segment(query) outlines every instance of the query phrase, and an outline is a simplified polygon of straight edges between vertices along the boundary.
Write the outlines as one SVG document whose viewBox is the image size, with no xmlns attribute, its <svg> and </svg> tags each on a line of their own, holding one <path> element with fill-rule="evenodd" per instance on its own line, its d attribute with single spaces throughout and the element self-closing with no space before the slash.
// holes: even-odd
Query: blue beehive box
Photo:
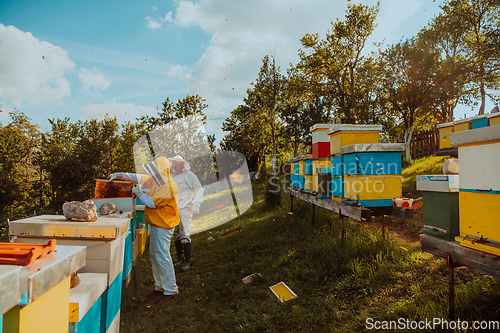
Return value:
<svg viewBox="0 0 500 333">
<path fill-rule="evenodd" d="M 338 156 L 336 157 L 332 157 L 331 160 L 331 172 L 332 176 L 341 176 L 344 174 L 343 161 L 343 156 Z"/>
<path fill-rule="evenodd" d="M 123 265 L 123 272 L 122 276 L 124 285 L 127 286 L 128 282 L 129 274 L 131 274 L 132 266 L 132 247 L 133 237 L 131 236 L 135 235 L 135 221 L 131 221 L 130 226 L 130 230 L 131 232 L 127 236 L 125 240 L 125 247 Z"/>
<path fill-rule="evenodd" d="M 476 129 L 485 127 L 489 126 L 489 120 L 486 114 L 484 117 L 482 117 L 475 119 L 471 119 L 471 129 Z"/>
<path fill-rule="evenodd" d="M 304 159 L 305 165 L 305 175 L 313 175 L 313 166 L 312 159 L 306 159 L 305 161 Z"/>
<path fill-rule="evenodd" d="M 397 152 L 356 152 L 343 155 L 344 175 L 394 175 L 401 174 L 402 169 L 401 164 L 401 153 L 396 151 Z"/>
<path fill-rule="evenodd" d="M 305 189 L 305 177 L 303 176 L 298 176 L 298 188 L 303 189 Z"/>
<path fill-rule="evenodd" d="M 344 180 L 343 176 L 332 176 L 331 179 L 331 195 L 334 196 L 339 197 L 343 197 L 344 193 Z"/>
</svg>

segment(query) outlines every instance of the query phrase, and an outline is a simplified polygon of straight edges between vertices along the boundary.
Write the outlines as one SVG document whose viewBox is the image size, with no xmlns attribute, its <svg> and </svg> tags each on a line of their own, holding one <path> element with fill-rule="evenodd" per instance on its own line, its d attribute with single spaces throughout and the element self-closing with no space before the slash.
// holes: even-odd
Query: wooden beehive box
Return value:
<svg viewBox="0 0 500 333">
<path fill-rule="evenodd" d="M 132 189 L 134 185 L 132 182 L 126 181 L 112 181 L 100 179 L 96 179 L 95 199 L 107 198 L 132 197 Z"/>
</svg>

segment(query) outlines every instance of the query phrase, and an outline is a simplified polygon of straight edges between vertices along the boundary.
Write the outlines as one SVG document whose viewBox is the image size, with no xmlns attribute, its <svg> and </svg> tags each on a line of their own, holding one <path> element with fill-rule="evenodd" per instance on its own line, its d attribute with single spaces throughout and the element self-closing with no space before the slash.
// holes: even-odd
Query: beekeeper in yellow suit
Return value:
<svg viewBox="0 0 500 333">
<path fill-rule="evenodd" d="M 181 156 L 178 155 L 169 159 L 174 170 L 174 180 L 178 187 L 178 204 L 181 223 L 175 228 L 173 238 L 179 260 L 173 265 L 180 268 L 181 272 L 191 269 L 193 263 L 192 256 L 192 251 L 190 234 L 191 230 L 191 222 L 194 214 L 199 214 L 199 210 L 203 199 L 204 190 L 197 176 L 190 170 L 190 166 L 188 162 L 184 160 Z"/>
<path fill-rule="evenodd" d="M 150 224 L 151 228 L 150 235 L 150 256 L 155 286 L 154 290 L 148 294 L 148 298 L 154 298 L 157 304 L 164 303 L 179 293 L 172 259 L 170 253 L 170 241 L 176 227 L 180 221 L 176 197 L 179 189 L 170 174 L 170 164 L 167 158 L 160 157 L 143 167 L 148 175 L 128 173 L 114 173 L 109 176 L 109 180 L 124 180 L 139 184 L 150 190 L 148 194 L 143 193 L 138 187 L 134 187 L 132 191 L 141 201 L 145 206 L 145 221 Z"/>
</svg>

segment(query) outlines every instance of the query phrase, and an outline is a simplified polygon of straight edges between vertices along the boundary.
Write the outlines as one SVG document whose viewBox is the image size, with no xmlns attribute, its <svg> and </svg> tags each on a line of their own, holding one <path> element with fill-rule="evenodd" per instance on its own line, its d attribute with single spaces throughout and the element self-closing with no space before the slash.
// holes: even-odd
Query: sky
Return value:
<svg viewBox="0 0 500 333">
<path fill-rule="evenodd" d="M 102 120 L 106 114 L 117 118 L 122 125 L 143 115 L 155 116 L 168 96 L 172 102 L 189 94 L 197 94 L 204 98 L 209 106 L 205 111 L 209 121 L 204 129 L 209 134 L 216 134 L 217 142 L 225 135 L 221 128 L 222 123 L 234 108 L 243 103 L 246 91 L 256 79 L 264 56 L 274 54 L 283 74 L 293 64 L 297 64 L 301 37 L 308 33 L 317 33 L 323 38 L 337 18 L 343 20 L 348 3 L 374 5 L 377 1 L 335 0 L 256 0 L 252 1 L 232 0 L 146 0 L 136 1 L 128 0 L 112 1 L 107 0 L 65 1 L 0 0 L 0 122 L 5 125 L 9 120 L 8 113 L 16 108 L 28 116 L 44 130 L 51 129 L 48 120 L 68 117 L 72 121 L 94 119 Z M 387 45 L 394 44 L 417 33 L 431 18 L 439 13 L 440 0 L 380 0 L 380 10 L 377 20 L 378 25 L 366 46 L 366 52 L 377 51 L 374 42 L 383 42 Z M 476 115 L 478 110 L 458 106 L 455 112 L 456 119 Z M 487 104 L 486 112 L 494 106 Z"/>
</svg>

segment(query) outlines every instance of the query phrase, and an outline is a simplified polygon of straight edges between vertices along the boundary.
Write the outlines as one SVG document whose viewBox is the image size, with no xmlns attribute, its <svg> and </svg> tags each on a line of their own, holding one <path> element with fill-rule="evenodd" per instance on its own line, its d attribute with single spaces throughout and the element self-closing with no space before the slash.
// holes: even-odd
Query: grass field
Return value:
<svg viewBox="0 0 500 333">
<path fill-rule="evenodd" d="M 347 220 L 345 240 L 341 241 L 338 217 L 322 208 L 316 208 L 315 227 L 310 226 L 311 205 L 295 199 L 293 215 L 288 213 L 290 198 L 283 193 L 280 207 L 270 210 L 264 201 L 263 182 L 253 182 L 254 203 L 242 216 L 208 231 L 198 233 L 192 237 L 195 264 L 193 270 L 175 275 L 181 293 L 166 304 L 156 305 L 145 299 L 145 295 L 153 289 L 153 283 L 148 251 L 140 260 L 137 269 L 140 299 L 135 299 L 133 283 L 123 292 L 121 313 L 121 332 L 363 332 L 368 320 L 387 321 L 400 319 L 421 320 L 437 318 L 448 318 L 448 270 L 444 260 L 421 252 L 417 237 L 422 225 L 422 214 L 416 211 L 415 219 L 410 222 L 388 217 L 388 237 L 383 238 L 379 227 L 374 223 L 360 223 Z M 500 320 L 500 281 L 465 268 L 457 268 L 455 275 L 455 317 L 465 321 L 486 320 Z M 430 170 L 439 170 L 442 158 L 428 158 L 413 163 L 404 172 L 406 191 L 416 195 L 411 178 Z M 295 299 L 282 303 L 268 288 L 282 280 L 299 296 Z M 260 273 L 251 284 L 244 284 L 241 279 L 252 273 Z M 223 236 L 239 231 L 227 237 Z"/>
</svg>

